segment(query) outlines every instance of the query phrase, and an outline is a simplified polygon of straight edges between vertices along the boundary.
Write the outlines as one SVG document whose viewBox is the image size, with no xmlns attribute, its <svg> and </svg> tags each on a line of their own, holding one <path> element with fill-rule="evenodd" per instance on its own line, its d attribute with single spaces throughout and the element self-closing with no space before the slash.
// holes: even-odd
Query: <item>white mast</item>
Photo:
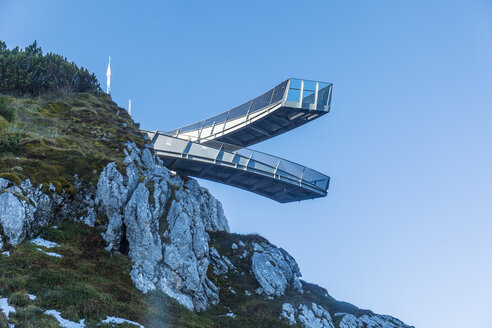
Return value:
<svg viewBox="0 0 492 328">
<path fill-rule="evenodd" d="M 109 60 L 107 70 L 106 77 L 107 75 L 107 94 L 110 94 L 111 90 L 111 85 L 110 87 L 111 81 L 111 66 L 110 68 L 111 62 L 111 56 L 109 56 Z"/>
<path fill-rule="evenodd" d="M 129 115 L 131 116 L 131 99 L 129 99 L 129 103 L 128 110 Z"/>
</svg>

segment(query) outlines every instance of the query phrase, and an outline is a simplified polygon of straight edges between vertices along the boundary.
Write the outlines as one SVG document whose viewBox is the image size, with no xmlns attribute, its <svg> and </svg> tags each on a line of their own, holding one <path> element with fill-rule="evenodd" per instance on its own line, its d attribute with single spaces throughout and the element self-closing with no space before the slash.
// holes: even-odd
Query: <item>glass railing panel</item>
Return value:
<svg viewBox="0 0 492 328">
<path fill-rule="evenodd" d="M 296 89 L 300 90 L 301 88 L 302 81 L 301 79 L 297 79 L 294 78 L 290 79 L 290 84 L 289 89 Z"/>
<path fill-rule="evenodd" d="M 264 172 L 273 175 L 275 168 L 271 166 L 257 161 L 258 160 L 252 159 L 251 159 L 248 164 L 248 166 L 249 168 Z"/>
<path fill-rule="evenodd" d="M 300 100 L 301 93 L 300 95 L 300 89 L 294 89 L 290 88 L 288 92 L 287 99 L 287 101 L 297 102 L 301 101 Z"/>
<path fill-rule="evenodd" d="M 329 100 L 330 90 L 331 86 L 329 85 L 323 88 L 318 91 L 318 96 L 317 109 L 322 110 L 326 109 L 326 107 L 328 104 Z"/>
<path fill-rule="evenodd" d="M 315 99 L 315 91 L 308 90 L 304 90 L 303 93 L 302 107 L 305 108 L 310 109 L 310 106 L 308 105 L 313 105 L 314 107 Z"/>
<path fill-rule="evenodd" d="M 313 93 L 316 89 L 316 81 L 304 80 L 304 85 L 303 87 L 304 91 L 313 91 Z"/>
<path fill-rule="evenodd" d="M 210 159 L 215 159 L 218 154 L 219 150 L 199 144 L 195 143 L 192 143 L 190 148 L 188 154 L 193 156 L 197 156 Z"/>
</svg>

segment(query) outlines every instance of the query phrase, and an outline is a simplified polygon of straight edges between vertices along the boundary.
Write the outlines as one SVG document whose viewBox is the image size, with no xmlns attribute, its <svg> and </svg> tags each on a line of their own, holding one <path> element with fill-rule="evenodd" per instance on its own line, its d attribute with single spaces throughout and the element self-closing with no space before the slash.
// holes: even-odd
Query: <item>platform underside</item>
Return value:
<svg viewBox="0 0 492 328">
<path fill-rule="evenodd" d="M 321 117 L 327 113 L 326 111 L 312 111 L 304 109 L 294 108 L 282 106 L 270 113 L 256 120 L 254 120 L 240 128 L 230 132 L 222 136 L 217 137 L 213 140 L 234 144 L 243 147 L 247 147 L 277 136 L 284 133 L 301 126 L 309 122 L 313 119 Z M 206 143 L 205 139 L 202 143 Z"/>
<path fill-rule="evenodd" d="M 316 191 L 275 178 L 257 172 L 253 172 L 225 165 L 219 165 L 202 161 L 195 159 L 191 159 L 171 157 L 161 152 L 156 152 L 166 167 L 182 175 L 201 178 L 237 187 L 272 199 L 281 203 L 285 203 L 317 198 L 326 196 L 326 192 Z"/>
</svg>

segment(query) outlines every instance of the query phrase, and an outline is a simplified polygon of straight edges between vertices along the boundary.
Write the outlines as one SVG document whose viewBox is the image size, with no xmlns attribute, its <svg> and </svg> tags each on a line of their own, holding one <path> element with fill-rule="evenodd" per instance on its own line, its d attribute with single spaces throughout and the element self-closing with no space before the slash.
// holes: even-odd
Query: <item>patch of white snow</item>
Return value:
<svg viewBox="0 0 492 328">
<path fill-rule="evenodd" d="M 14 313 L 16 312 L 15 308 L 9 305 L 8 302 L 8 298 L 0 298 L 0 308 L 1 310 L 4 314 L 7 319 L 9 319 L 9 315 L 10 313 Z"/>
<path fill-rule="evenodd" d="M 29 299 L 32 300 L 36 300 L 37 298 L 37 296 L 30 294 L 28 294 Z"/>
<path fill-rule="evenodd" d="M 56 243 L 46 240 L 40 237 L 38 237 L 30 241 L 38 246 L 47 247 L 45 248 L 50 248 L 59 247 L 60 245 Z"/>
<path fill-rule="evenodd" d="M 109 316 L 104 320 L 101 322 L 106 323 L 110 323 L 121 324 L 125 323 L 135 325 L 141 328 L 145 328 L 145 327 L 136 322 L 125 319 Z"/>
<path fill-rule="evenodd" d="M 62 255 L 55 253 L 51 252 L 47 252 L 39 248 L 36 249 L 50 256 L 61 258 L 62 256 Z"/>
<path fill-rule="evenodd" d="M 6 256 L 10 256 L 10 252 L 8 251 L 3 251 L 5 252 L 1 252 L 1 254 Z"/>
<path fill-rule="evenodd" d="M 59 311 L 53 310 L 47 310 L 43 313 L 53 316 L 58 321 L 61 327 L 66 328 L 84 328 L 85 326 L 85 320 L 83 319 L 80 320 L 79 323 L 68 320 L 61 317 L 61 313 Z"/>
<path fill-rule="evenodd" d="M 232 312 L 228 312 L 228 313 L 223 315 L 219 315 L 219 317 L 227 317 L 236 318 L 236 315 Z"/>
</svg>

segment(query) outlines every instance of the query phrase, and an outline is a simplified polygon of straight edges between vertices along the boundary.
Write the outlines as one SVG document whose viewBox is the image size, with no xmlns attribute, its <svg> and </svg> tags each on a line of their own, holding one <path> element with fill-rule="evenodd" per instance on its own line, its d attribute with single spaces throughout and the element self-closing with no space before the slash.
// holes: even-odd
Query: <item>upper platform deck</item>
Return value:
<svg viewBox="0 0 492 328">
<path fill-rule="evenodd" d="M 164 133 L 168 135 L 172 135 L 178 138 L 201 143 L 214 140 L 229 143 L 240 146 L 246 147 L 276 136 L 300 126 L 329 112 L 330 108 L 332 89 L 332 83 L 296 79 L 290 78 L 263 94 L 241 105 L 223 113 L 190 125 Z"/>
</svg>

